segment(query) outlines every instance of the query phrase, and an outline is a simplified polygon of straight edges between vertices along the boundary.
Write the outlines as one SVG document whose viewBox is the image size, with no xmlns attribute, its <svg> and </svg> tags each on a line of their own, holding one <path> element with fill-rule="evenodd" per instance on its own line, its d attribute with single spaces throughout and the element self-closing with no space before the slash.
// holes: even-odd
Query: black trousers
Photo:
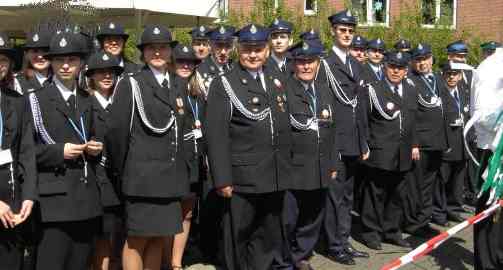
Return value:
<svg viewBox="0 0 503 270">
<path fill-rule="evenodd" d="M 408 213 L 413 216 L 413 220 L 407 225 L 407 231 L 413 232 L 427 225 L 431 220 L 433 213 L 433 196 L 437 177 L 440 172 L 440 167 L 442 159 L 442 151 L 420 151 L 420 160 L 416 162 L 416 166 L 415 166 L 412 179 L 415 183 L 417 195 L 416 213 Z"/>
<path fill-rule="evenodd" d="M 484 220 L 474 225 L 474 242 L 475 270 L 496 270 L 503 269 L 503 214 L 499 213 L 487 218 Z M 489 196 L 489 192 L 485 192 L 477 201 L 476 212 L 479 213 L 488 208 L 486 203 Z M 481 168 L 479 178 L 487 166 L 488 159 L 491 154 L 489 150 L 483 150 L 483 158 L 481 161 Z M 482 183 L 482 180 L 478 182 Z"/>
<path fill-rule="evenodd" d="M 94 219 L 80 221 L 58 222 L 41 223 L 41 233 L 39 242 L 37 248 L 37 270 L 65 270 L 69 269 L 76 270 L 88 270 L 90 265 L 90 259 L 96 238 L 100 230 L 100 220 L 96 218 Z"/>
<path fill-rule="evenodd" d="M 223 223 L 224 213 L 226 210 L 227 199 L 224 198 L 218 195 L 215 190 L 207 188 L 207 192 L 203 192 L 203 196 L 201 196 L 199 204 L 199 211 L 198 215 L 199 221 L 199 246 L 206 260 L 210 261 L 213 264 L 219 265 L 224 264 L 224 259 L 225 251 L 223 247 L 224 246 Z"/>
<path fill-rule="evenodd" d="M 321 228 L 325 212 L 326 194 L 326 189 L 308 190 L 294 190 L 286 192 L 285 196 L 284 219 L 288 225 L 285 227 L 287 244 L 291 259 L 291 267 L 284 268 L 291 268 L 301 261 L 309 258 L 313 251 L 319 238 Z"/>
<path fill-rule="evenodd" d="M 337 252 L 346 248 L 349 244 L 348 240 L 351 232 L 351 211 L 353 206 L 354 190 L 354 182 L 357 169 L 359 165 L 358 158 L 357 156 L 343 156 L 344 167 L 343 170 L 338 172 L 336 179 L 329 184 L 328 188 L 326 204 L 326 211 L 324 223 L 324 231 L 326 236 L 328 249 L 329 252 Z"/>
<path fill-rule="evenodd" d="M 478 171 L 478 167 L 475 163 L 470 157 L 468 160 L 466 180 L 465 181 L 465 189 L 466 187 L 465 197 L 469 197 L 474 198 L 476 197 L 479 191 L 479 186 L 478 182 L 479 180 Z M 476 146 L 476 142 L 468 142 L 469 145 L 473 155 L 474 155 L 477 160 L 480 160 L 481 156 Z"/>
<path fill-rule="evenodd" d="M 277 265 L 277 260 L 285 258 L 284 235 L 282 227 L 281 217 L 284 199 L 284 192 L 277 192 L 261 194 L 247 194 L 234 192 L 232 197 L 226 201 L 226 206 L 227 210 L 224 216 L 224 238 L 225 260 L 227 269 L 232 270 L 266 270 L 273 269 L 273 265 Z"/>
<path fill-rule="evenodd" d="M 447 215 L 457 215 L 463 212 L 463 196 L 464 186 L 467 170 L 467 162 L 465 159 L 460 161 L 442 161 L 434 190 L 434 199 L 433 220 L 440 222 L 447 222 Z"/>
<path fill-rule="evenodd" d="M 21 270 L 23 265 L 23 249 L 20 242 L 16 230 L 12 229 L 7 230 L 3 228 L 3 224 L 0 230 L 0 270 Z"/>
<path fill-rule="evenodd" d="M 361 219 L 363 230 L 362 235 L 362 239 L 367 242 L 379 242 L 383 239 L 393 239 L 402 238 L 401 233 L 400 226 L 402 214 L 402 201 L 401 194 L 403 194 L 403 190 L 406 183 L 405 179 L 406 173 L 401 172 L 387 171 L 375 168 L 367 168 L 367 176 L 364 181 L 361 215 Z"/>
</svg>

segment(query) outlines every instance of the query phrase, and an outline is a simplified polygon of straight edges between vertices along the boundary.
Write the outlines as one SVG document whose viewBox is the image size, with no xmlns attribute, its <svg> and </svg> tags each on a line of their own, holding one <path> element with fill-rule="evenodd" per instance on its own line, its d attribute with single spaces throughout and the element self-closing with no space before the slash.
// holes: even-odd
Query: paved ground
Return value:
<svg viewBox="0 0 503 270">
<path fill-rule="evenodd" d="M 417 262 L 401 268 L 405 270 L 417 269 L 438 270 L 473 270 L 473 232 L 471 227 L 470 227 L 447 241 L 427 256 L 422 258 Z M 315 270 L 370 270 L 379 269 L 388 262 L 407 253 L 407 250 L 391 245 L 383 244 L 383 250 L 377 252 L 369 249 L 356 241 L 352 241 L 355 248 L 371 253 L 371 259 L 357 259 L 357 266 L 346 266 L 332 262 L 322 255 L 317 253 L 311 260 L 311 264 Z M 197 258 L 192 258 L 193 262 L 188 270 L 222 270 L 210 265 L 206 265 L 198 262 Z M 403 236 L 416 247 L 426 240 L 413 237 L 408 235 Z M 433 226 L 437 229 L 441 230 L 445 230 L 448 228 Z M 469 217 L 469 214 L 465 214 L 464 217 Z"/>
</svg>

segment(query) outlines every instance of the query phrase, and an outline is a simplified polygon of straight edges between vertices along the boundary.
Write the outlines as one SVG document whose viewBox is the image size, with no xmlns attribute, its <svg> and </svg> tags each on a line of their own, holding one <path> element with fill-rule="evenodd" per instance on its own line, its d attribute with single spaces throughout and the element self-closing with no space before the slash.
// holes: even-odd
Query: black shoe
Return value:
<svg viewBox="0 0 503 270">
<path fill-rule="evenodd" d="M 335 262 L 346 265 L 354 265 L 356 264 L 351 255 L 345 251 L 340 251 L 338 252 L 329 252 L 331 253 L 327 254 L 327 258 Z"/>
<path fill-rule="evenodd" d="M 459 223 L 464 221 L 464 220 L 460 215 L 456 214 L 448 214 L 447 217 L 448 220 L 451 221 Z"/>
<path fill-rule="evenodd" d="M 374 241 L 363 241 L 363 244 L 369 248 L 375 250 L 382 250 L 382 247 L 380 242 Z"/>
<path fill-rule="evenodd" d="M 412 233 L 411 234 L 415 236 L 427 239 L 434 237 L 440 233 L 439 231 L 432 228 L 428 225 L 427 225 L 417 230 Z M 439 225 L 441 226 L 443 226 L 444 225 Z M 436 224 L 438 225 L 440 224 Z"/>
<path fill-rule="evenodd" d="M 449 223 L 447 220 L 443 221 L 433 220 L 430 222 L 439 226 L 445 227 L 449 227 L 450 224 Z"/>
<path fill-rule="evenodd" d="M 309 261 L 305 260 L 304 260 L 300 261 L 300 262 L 296 264 L 295 269 L 298 270 L 314 270 L 310 264 Z"/>
<path fill-rule="evenodd" d="M 388 239 L 383 240 L 387 243 L 401 247 L 407 248 L 411 248 L 411 244 L 405 240 L 400 238 L 392 238 Z"/>
<path fill-rule="evenodd" d="M 363 258 L 369 258 L 369 254 L 366 252 L 356 250 L 353 246 L 349 245 L 350 246 L 346 247 L 345 251 L 349 254 L 354 258 L 356 257 Z"/>
</svg>

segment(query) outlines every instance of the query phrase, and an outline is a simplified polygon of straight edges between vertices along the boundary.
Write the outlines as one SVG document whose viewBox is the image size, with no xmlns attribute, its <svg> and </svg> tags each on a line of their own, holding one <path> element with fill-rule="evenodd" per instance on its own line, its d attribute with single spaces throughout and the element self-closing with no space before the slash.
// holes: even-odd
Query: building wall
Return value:
<svg viewBox="0 0 503 270">
<path fill-rule="evenodd" d="M 493 39 L 499 41 L 503 41 L 503 0 L 457 0 L 457 31 L 468 30 L 481 34 L 484 39 Z M 408 7 L 414 6 L 418 0 L 390 0 L 390 8 L 391 24 L 394 17 L 399 16 L 401 11 Z M 255 0 L 229 0 L 229 10 L 240 11 L 245 12 L 254 7 Z M 303 4 L 304 0 L 285 0 L 287 6 L 293 9 L 297 9 L 302 12 Z M 342 10 L 344 7 L 344 0 L 327 0 L 334 10 Z"/>
</svg>

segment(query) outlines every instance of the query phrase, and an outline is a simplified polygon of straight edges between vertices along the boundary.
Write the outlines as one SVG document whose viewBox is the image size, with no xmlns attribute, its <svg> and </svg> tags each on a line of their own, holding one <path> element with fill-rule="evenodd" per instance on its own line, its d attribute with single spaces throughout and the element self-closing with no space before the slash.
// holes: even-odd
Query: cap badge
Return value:
<svg viewBox="0 0 503 270">
<path fill-rule="evenodd" d="M 405 40 L 401 40 L 401 44 L 405 45 Z"/>
<path fill-rule="evenodd" d="M 315 33 L 314 29 L 311 29 L 310 33 L 312 34 L 316 34 Z"/>
<path fill-rule="evenodd" d="M 394 104 L 390 102 L 389 101 L 386 105 L 386 108 L 389 110 L 393 110 L 394 106 Z"/>
<path fill-rule="evenodd" d="M 188 53 L 189 51 L 187 47 L 185 45 L 182 50 L 183 52 Z"/>
<path fill-rule="evenodd" d="M 225 34 L 226 31 L 224 27 L 222 25 L 219 30 L 220 35 L 221 34 Z"/>
<path fill-rule="evenodd" d="M 356 41 L 360 41 L 361 39 L 359 35 L 356 39 L 358 40 Z"/>
<path fill-rule="evenodd" d="M 201 32 L 205 32 L 205 27 L 204 26 L 200 26 L 199 31 Z"/>
<path fill-rule="evenodd" d="M 401 52 L 398 52 L 396 56 L 398 60 L 399 58 L 399 60 L 402 59 L 402 57 L 403 57 Z"/>
<path fill-rule="evenodd" d="M 160 29 L 157 27 L 156 26 L 153 30 L 153 34 L 158 35 L 160 34 Z"/>
<path fill-rule="evenodd" d="M 279 20 L 276 18 L 274 22 L 274 25 L 278 25 L 279 24 Z"/>
<path fill-rule="evenodd" d="M 351 17 L 352 15 L 350 10 L 347 10 L 346 15 L 347 17 Z"/>
<path fill-rule="evenodd" d="M 250 27 L 250 33 L 255 34 L 257 33 L 257 29 L 255 25 L 251 24 L 253 25 Z"/>
<path fill-rule="evenodd" d="M 302 48 L 304 51 L 308 50 L 309 48 L 309 44 L 305 42 L 304 41 Z"/>
<path fill-rule="evenodd" d="M 1 36 L 0 39 L 0 46 L 5 46 L 5 42 Z"/>
<path fill-rule="evenodd" d="M 60 40 L 59 45 L 61 47 L 66 47 L 68 43 L 67 42 L 65 38 L 64 37 Z"/>
<path fill-rule="evenodd" d="M 103 54 L 102 59 L 104 61 L 108 61 L 109 59 L 108 55 L 107 54 Z"/>
<path fill-rule="evenodd" d="M 37 32 L 32 38 L 32 39 L 34 42 L 38 42 L 39 40 L 39 36 Z"/>
<path fill-rule="evenodd" d="M 114 23 L 110 23 L 109 25 L 109 29 L 115 29 L 115 24 Z"/>
<path fill-rule="evenodd" d="M 379 37 L 377 40 L 377 44 L 381 44 L 382 42 L 382 41 Z"/>
<path fill-rule="evenodd" d="M 420 43 L 417 48 L 420 50 L 423 50 L 423 45 Z"/>
</svg>

